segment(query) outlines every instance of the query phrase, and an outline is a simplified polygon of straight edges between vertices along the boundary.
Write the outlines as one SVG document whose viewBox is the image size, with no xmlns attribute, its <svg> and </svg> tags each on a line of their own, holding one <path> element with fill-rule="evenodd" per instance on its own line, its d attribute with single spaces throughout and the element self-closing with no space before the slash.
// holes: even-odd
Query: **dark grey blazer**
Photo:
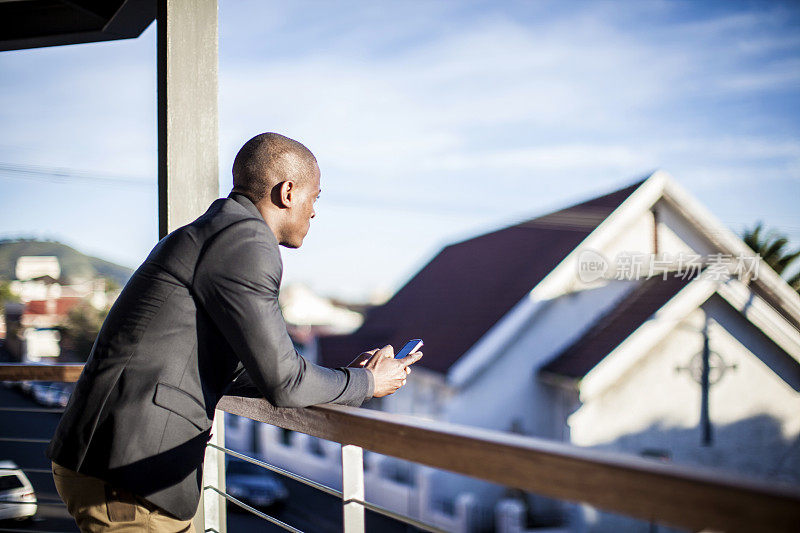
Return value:
<svg viewBox="0 0 800 533">
<path fill-rule="evenodd" d="M 331 402 L 357 406 L 372 396 L 374 385 L 371 371 L 359 368 L 329 369 L 310 363 L 295 351 L 277 302 L 283 268 L 277 240 L 253 203 L 240 193 L 214 201 L 204 215 L 162 239 L 128 281 L 103 324 L 81 376 L 46 454 L 59 465 L 96 477 L 141 496 L 182 520 L 194 516 L 201 492 L 202 464 L 216 405 L 222 395 L 244 380 L 275 406 L 298 407 Z"/>
</svg>

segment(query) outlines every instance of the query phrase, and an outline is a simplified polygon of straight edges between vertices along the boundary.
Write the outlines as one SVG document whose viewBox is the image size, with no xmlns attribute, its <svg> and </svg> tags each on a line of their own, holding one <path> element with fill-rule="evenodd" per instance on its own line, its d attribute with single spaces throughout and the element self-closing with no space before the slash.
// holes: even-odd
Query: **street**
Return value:
<svg viewBox="0 0 800 533">
<path fill-rule="evenodd" d="M 0 442 L 0 460 L 11 460 L 24 469 L 45 469 L 45 473 L 25 472 L 35 490 L 39 505 L 37 513 L 32 522 L 0 521 L 0 529 L 28 529 L 32 531 L 47 531 L 72 532 L 78 530 L 73 520 L 67 513 L 56 492 L 50 471 L 50 463 L 45 454 L 47 443 L 13 442 Z M 33 413 L 0 411 L 0 438 L 50 439 L 60 417 L 59 413 Z M 17 389 L 0 384 L 0 408 L 42 408 L 36 402 L 24 395 Z"/>
</svg>

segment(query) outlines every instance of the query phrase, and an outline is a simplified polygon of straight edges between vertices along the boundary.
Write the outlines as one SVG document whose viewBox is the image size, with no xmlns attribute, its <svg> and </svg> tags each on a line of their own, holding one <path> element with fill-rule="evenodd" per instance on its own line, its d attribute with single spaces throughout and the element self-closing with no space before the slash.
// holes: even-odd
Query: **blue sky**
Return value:
<svg viewBox="0 0 800 533">
<path fill-rule="evenodd" d="M 284 252 L 284 283 L 302 280 L 321 292 L 352 298 L 397 288 L 443 245 L 620 187 L 658 167 L 666 170 L 735 232 L 759 219 L 789 234 L 800 247 L 800 8 L 796 2 L 280 2 L 220 0 L 220 195 L 229 192 L 231 162 L 241 143 L 260 131 L 278 131 L 304 142 L 317 155 L 323 174 L 318 213 L 303 249 Z M 0 64 L 0 236 L 30 235 L 57 238 L 88 252 L 135 268 L 156 242 L 156 127 L 155 24 L 136 40 L 1 53 Z"/>
</svg>

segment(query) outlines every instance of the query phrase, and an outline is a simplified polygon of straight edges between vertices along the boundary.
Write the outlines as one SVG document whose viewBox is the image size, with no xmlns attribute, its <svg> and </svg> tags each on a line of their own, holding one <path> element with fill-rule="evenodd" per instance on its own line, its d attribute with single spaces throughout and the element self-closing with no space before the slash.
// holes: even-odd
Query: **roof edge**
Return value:
<svg viewBox="0 0 800 533">
<path fill-rule="evenodd" d="M 748 257 L 758 257 L 756 253 L 751 249 L 735 234 L 674 180 L 665 181 L 664 197 L 676 210 L 696 227 L 700 233 L 721 250 L 733 254 L 741 254 Z M 791 288 L 787 282 L 759 257 L 759 281 L 766 285 L 772 295 L 776 298 L 778 306 L 790 313 L 795 320 L 800 322 L 800 295 Z"/>
<path fill-rule="evenodd" d="M 615 209 L 548 274 L 502 318 L 493 326 L 465 353 L 448 370 L 446 379 L 449 384 L 455 387 L 464 387 L 492 362 L 506 344 L 511 341 L 519 330 L 538 310 L 542 303 L 567 292 L 576 280 L 575 271 L 568 266 L 576 261 L 580 249 L 588 247 L 600 248 L 612 239 L 616 232 L 635 219 L 642 210 L 648 209 L 661 197 L 665 185 L 672 180 L 671 176 L 663 170 L 656 170 L 640 183 L 638 187 Z"/>
</svg>

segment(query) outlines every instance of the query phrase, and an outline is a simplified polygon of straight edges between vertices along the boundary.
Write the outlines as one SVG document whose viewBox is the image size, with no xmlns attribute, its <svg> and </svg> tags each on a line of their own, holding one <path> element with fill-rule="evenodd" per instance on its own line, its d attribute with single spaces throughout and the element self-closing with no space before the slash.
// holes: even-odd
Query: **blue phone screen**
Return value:
<svg viewBox="0 0 800 533">
<path fill-rule="evenodd" d="M 395 356 L 396 359 L 400 359 L 407 356 L 414 349 L 422 344 L 422 339 L 412 339 L 406 343 L 403 347 Z"/>
</svg>

